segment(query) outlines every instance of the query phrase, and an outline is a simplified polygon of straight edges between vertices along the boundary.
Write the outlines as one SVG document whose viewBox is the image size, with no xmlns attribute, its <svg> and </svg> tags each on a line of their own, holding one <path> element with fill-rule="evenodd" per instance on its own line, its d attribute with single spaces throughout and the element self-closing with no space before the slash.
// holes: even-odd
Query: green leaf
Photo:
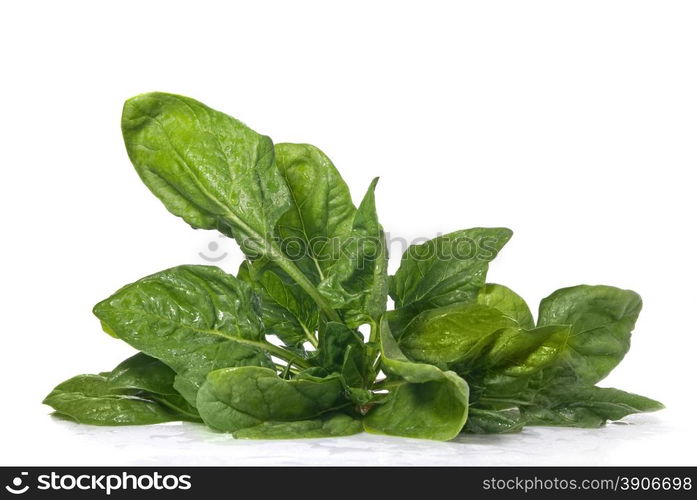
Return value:
<svg viewBox="0 0 697 500">
<path fill-rule="evenodd" d="M 341 372 L 347 351 L 349 347 L 359 349 L 364 346 L 362 336 L 342 323 L 328 322 L 319 329 L 318 363 L 328 372 Z"/>
<path fill-rule="evenodd" d="M 306 341 L 316 342 L 312 333 L 317 329 L 319 321 L 319 309 L 314 301 L 283 271 L 266 259 L 260 259 L 253 262 L 247 261 L 243 262 L 238 272 L 238 278 L 250 284 L 260 297 L 262 314 L 262 319 L 266 333 L 277 335 L 286 345 L 298 348 Z"/>
<path fill-rule="evenodd" d="M 467 303 L 476 302 L 479 291 L 484 286 L 489 262 L 493 260 L 512 235 L 511 230 L 504 228 L 472 228 L 440 236 L 421 244 L 411 245 L 402 256 L 400 267 L 390 281 L 390 296 L 395 300 L 395 309 L 404 309 L 399 322 L 392 326 L 407 326 L 409 319 L 423 311 L 460 302 Z M 401 335 L 401 331 L 396 331 L 397 338 Z"/>
<path fill-rule="evenodd" d="M 79 375 L 60 384 L 44 399 L 43 403 L 52 407 L 58 414 L 84 424 L 109 426 L 110 425 L 142 425 L 184 420 L 188 418 L 165 406 L 143 396 L 113 386 L 104 375 Z"/>
<path fill-rule="evenodd" d="M 187 402 L 174 388 L 176 373 L 166 365 L 158 360 L 142 353 L 138 353 L 119 364 L 115 369 L 105 375 L 111 387 L 115 389 L 130 390 L 147 393 L 146 397 L 151 400 L 156 401 L 169 408 L 181 414 L 190 420 L 200 420 L 197 409 Z"/>
<path fill-rule="evenodd" d="M 519 432 L 526 423 L 517 409 L 493 410 L 471 407 L 469 410 L 469 415 L 465 426 L 462 432 L 480 434 L 494 434 Z"/>
<path fill-rule="evenodd" d="M 327 271 L 327 276 L 320 284 L 318 289 L 334 308 L 340 310 L 344 321 L 351 328 L 367 323 L 376 323 L 381 315 L 385 312 L 387 296 L 387 251 L 384 233 L 377 217 L 374 192 L 378 180 L 376 177 L 372 182 L 354 217 L 351 233 L 346 239 L 341 250 L 341 255 L 334 265 Z"/>
<path fill-rule="evenodd" d="M 115 387 L 126 389 L 135 389 L 142 390 L 157 394 L 166 395 L 176 395 L 177 393 L 173 386 L 176 374 L 173 370 L 159 360 L 142 353 L 138 353 L 124 361 L 111 371 L 107 377 L 110 384 Z"/>
<path fill-rule="evenodd" d="M 312 419 L 322 414 L 345 406 L 348 402 L 343 398 L 341 382 L 337 376 L 321 378 L 307 376 L 290 380 L 285 380 L 278 377 L 275 371 L 267 368 L 249 366 L 245 367 L 221 369 L 211 372 L 198 394 L 197 407 L 205 423 L 211 427 L 219 430 L 233 433 L 245 428 L 256 427 L 265 423 L 302 421 Z"/>
<path fill-rule="evenodd" d="M 483 358 L 481 364 L 488 370 L 494 370 L 504 375 L 513 376 L 521 376 L 534 374 L 553 363 L 566 348 L 570 333 L 570 327 L 566 325 L 552 325 L 528 330 L 520 328 L 509 328 L 499 331 L 490 349 Z"/>
<path fill-rule="evenodd" d="M 344 238 L 351 232 L 356 209 L 352 201 L 348 187 L 328 157 L 316 147 L 308 144 L 298 144 L 282 143 L 275 146 L 277 166 L 289 189 L 292 201 L 291 208 L 282 216 L 277 225 L 277 232 L 282 241 L 281 247 L 306 275 L 311 276 L 314 283 L 319 283 L 326 275 L 329 268 L 333 266 L 339 255 L 339 250 Z"/>
<path fill-rule="evenodd" d="M 486 284 L 479 292 L 477 296 L 477 303 L 497 309 L 507 316 L 515 320 L 523 328 L 529 330 L 534 329 L 535 323 L 532 314 L 527 304 L 524 299 L 510 289 L 502 285 L 496 284 Z"/>
<path fill-rule="evenodd" d="M 363 431 L 361 420 L 339 412 L 329 412 L 315 419 L 286 422 L 265 422 L 257 426 L 241 429 L 233 434 L 235 438 L 244 439 L 292 439 L 334 437 L 353 435 Z"/>
<path fill-rule="evenodd" d="M 400 338 L 400 346 L 406 355 L 413 360 L 434 364 L 441 367 L 447 367 L 457 364 L 474 365 L 489 349 L 496 339 L 496 333 L 505 328 L 517 327 L 517 323 L 496 309 L 478 304 L 459 303 L 425 311 L 415 318 Z"/>
<path fill-rule="evenodd" d="M 129 156 L 142 180 L 173 214 L 181 217 L 195 228 L 216 229 L 236 239 L 247 256 L 251 258 L 268 257 L 297 282 L 331 319 L 339 319 L 313 284 L 281 250 L 275 238 L 275 230 L 280 218 L 293 207 L 290 191 L 275 162 L 273 142 L 267 137 L 257 134 L 237 120 L 189 98 L 157 92 L 137 96 L 125 102 L 122 118 L 122 130 Z"/>
<path fill-rule="evenodd" d="M 618 420 L 632 413 L 657 411 L 665 407 L 657 401 L 641 396 L 612 388 L 586 387 L 559 389 L 557 393 L 545 395 L 553 402 L 545 405 L 523 407 L 523 413 L 528 425 L 564 426 L 577 427 L 599 427 L 609 420 Z"/>
<path fill-rule="evenodd" d="M 387 320 L 383 319 L 380 325 L 381 348 L 383 369 L 397 385 L 391 391 L 385 402 L 372 408 L 364 419 L 365 430 L 372 433 L 438 440 L 449 440 L 456 436 L 462 429 L 467 419 L 469 390 L 466 382 L 452 371 L 443 371 L 432 365 L 412 362 L 404 355 L 390 332 Z"/>
<path fill-rule="evenodd" d="M 553 367 L 545 371 L 546 383 L 570 383 L 586 385 L 593 385 L 604 378 L 623 358 L 630 346 L 630 337 L 642 305 L 641 298 L 634 292 L 607 286 L 594 286 L 583 285 L 558 290 L 541 301 L 538 325 L 564 324 L 571 325 L 571 332 L 568 343 L 569 348 L 562 359 Z"/>
<path fill-rule="evenodd" d="M 390 295 L 395 301 L 396 309 L 388 313 L 391 328 L 398 339 L 406 329 L 410 322 L 421 312 L 442 306 L 458 303 L 473 303 L 477 301 L 479 292 L 484 286 L 489 263 L 511 237 L 512 232 L 505 228 L 476 228 L 454 232 L 438 237 L 421 244 L 411 246 L 405 251 L 398 272 L 390 279 Z"/>
<path fill-rule="evenodd" d="M 272 236 L 276 223 L 291 206 L 290 192 L 275 165 L 273 143 L 269 138 L 258 134 L 234 118 L 212 109 L 193 99 L 171 94 L 155 92 L 137 96 L 125 101 L 122 118 L 122 131 L 129 156 L 142 180 L 173 214 L 181 217 L 195 228 L 217 229 L 236 238 L 246 253 L 265 250 Z"/>
<path fill-rule="evenodd" d="M 266 352 L 273 352 L 274 347 L 264 341 L 264 331 L 260 321 L 257 300 L 250 286 L 217 268 L 205 266 L 180 266 L 149 276 L 123 288 L 95 306 L 94 312 L 108 330 L 140 351 L 165 363 L 177 373 L 174 386 L 191 404 L 195 404 L 197 390 L 209 372 L 220 368 L 251 365 L 274 366 Z"/>
</svg>

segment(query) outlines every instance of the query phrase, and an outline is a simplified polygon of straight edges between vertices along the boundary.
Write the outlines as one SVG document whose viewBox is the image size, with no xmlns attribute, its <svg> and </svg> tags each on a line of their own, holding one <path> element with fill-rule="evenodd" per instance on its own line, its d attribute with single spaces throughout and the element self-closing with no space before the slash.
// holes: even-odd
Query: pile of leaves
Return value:
<svg viewBox="0 0 697 500">
<path fill-rule="evenodd" d="M 141 351 L 106 373 L 77 376 L 57 386 L 44 400 L 58 415 L 89 425 L 152 424 L 173 421 L 197 421 L 240 438 L 299 438 L 349 435 L 364 432 L 449 441 L 461 432 L 498 433 L 518 431 L 526 425 L 595 427 L 630 414 L 663 408 L 659 402 L 616 389 L 595 386 L 624 358 L 642 303 L 637 293 L 608 286 L 577 286 L 558 290 L 541 301 L 537 323 L 523 299 L 506 286 L 486 283 L 487 266 L 513 234 L 506 228 L 473 228 L 454 232 L 408 248 L 394 277 L 387 274 L 388 257 L 384 234 L 376 213 L 374 180 L 357 208 L 334 164 L 317 148 L 307 144 L 276 144 L 233 118 L 187 97 L 151 92 L 126 101 L 121 126 L 128 154 L 142 180 L 169 211 L 197 229 L 215 229 L 237 241 L 247 257 L 235 277 L 214 266 L 186 265 L 168 269 L 125 286 L 93 308 L 105 332 Z M 388 295 L 396 308 L 387 312 Z M 358 330 L 368 324 L 369 335 Z"/>
</svg>

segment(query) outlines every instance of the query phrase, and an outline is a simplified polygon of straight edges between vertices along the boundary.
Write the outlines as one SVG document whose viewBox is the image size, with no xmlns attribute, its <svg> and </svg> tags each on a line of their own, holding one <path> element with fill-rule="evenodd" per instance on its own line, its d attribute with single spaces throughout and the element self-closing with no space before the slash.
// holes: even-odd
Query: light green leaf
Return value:
<svg viewBox="0 0 697 500">
<path fill-rule="evenodd" d="M 401 349 L 412 360 L 434 364 L 443 368 L 457 364 L 475 365 L 489 349 L 496 339 L 496 335 L 499 330 L 517 327 L 517 322 L 495 309 L 477 304 L 458 303 L 425 311 L 414 319 L 399 340 Z"/>
<path fill-rule="evenodd" d="M 129 156 L 142 180 L 173 214 L 181 217 L 195 228 L 216 229 L 235 237 L 247 253 L 259 251 L 266 248 L 278 220 L 291 206 L 291 198 L 287 187 L 275 165 L 273 143 L 269 138 L 258 134 L 230 116 L 212 109 L 193 99 L 177 95 L 155 92 L 137 96 L 125 101 L 122 119 L 122 130 Z"/>
<path fill-rule="evenodd" d="M 529 330 L 533 329 L 535 325 L 532 314 L 526 302 L 517 294 L 510 289 L 502 285 L 496 284 L 486 284 L 479 292 L 477 296 L 477 303 L 497 309 L 507 316 L 515 320 L 523 328 Z"/>
</svg>

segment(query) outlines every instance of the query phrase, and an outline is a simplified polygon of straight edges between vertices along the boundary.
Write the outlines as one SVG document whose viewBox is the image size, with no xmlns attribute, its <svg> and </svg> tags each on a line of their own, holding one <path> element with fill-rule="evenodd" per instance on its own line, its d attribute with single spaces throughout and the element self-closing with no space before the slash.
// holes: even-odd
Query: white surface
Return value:
<svg viewBox="0 0 697 500">
<path fill-rule="evenodd" d="M 302 465 L 323 466 L 356 465 L 439 465 L 446 466 L 469 465 L 644 465 L 695 465 L 694 452 L 686 445 L 684 428 L 671 421 L 671 416 L 637 415 L 599 429 L 527 428 L 519 434 L 503 435 L 463 435 L 447 443 L 364 434 L 344 438 L 271 441 L 232 440 L 226 435 L 213 432 L 199 424 L 179 423 L 121 428 L 105 427 L 88 427 L 52 418 L 37 424 L 39 431 L 32 434 L 32 440 L 51 445 L 42 447 L 40 454 L 34 446 L 18 448 L 11 457 L 5 457 L 0 464 L 67 465 Z"/>
<path fill-rule="evenodd" d="M 2 225 L 0 305 L 2 312 L 0 454 L 1 463 L 240 463 L 403 463 L 696 463 L 697 435 L 690 420 L 697 410 L 694 396 L 697 335 L 694 324 L 697 244 L 694 224 L 697 120 L 697 4 L 688 1 L 372 2 L 139 2 L 4 2 L 0 8 L 2 177 L 0 183 Z M 639 419 L 633 426 L 614 425 L 595 431 L 534 429 L 517 436 L 466 438 L 443 444 L 363 436 L 323 442 L 277 443 L 237 442 L 186 426 L 127 429 L 93 429 L 53 421 L 39 402 L 55 384 L 77 373 L 108 370 L 133 351 L 102 333 L 90 312 L 92 305 L 125 283 L 181 263 L 202 263 L 209 243 L 219 242 L 223 268 L 235 270 L 240 257 L 233 243 L 206 232 L 195 232 L 167 212 L 139 181 L 126 157 L 118 127 L 123 99 L 151 89 L 191 95 L 242 120 L 278 141 L 310 142 L 322 148 L 337 164 L 358 200 L 374 175 L 381 175 L 378 198 L 381 221 L 392 236 L 410 239 L 473 226 L 505 225 L 516 230 L 514 238 L 492 266 L 489 280 L 507 283 L 534 304 L 558 287 L 580 283 L 606 283 L 639 291 L 645 302 L 628 357 L 604 383 L 663 400 L 670 410 Z M 392 269 L 400 253 L 394 246 Z"/>
</svg>

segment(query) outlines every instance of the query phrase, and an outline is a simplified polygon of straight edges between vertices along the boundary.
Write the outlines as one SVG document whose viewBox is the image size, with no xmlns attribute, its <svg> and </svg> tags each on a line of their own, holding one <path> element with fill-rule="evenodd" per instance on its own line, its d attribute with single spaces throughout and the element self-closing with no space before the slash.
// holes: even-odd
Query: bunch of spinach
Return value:
<svg viewBox="0 0 697 500">
<path fill-rule="evenodd" d="M 140 351 L 108 373 L 77 376 L 57 386 L 44 400 L 60 416 L 93 425 L 151 424 L 172 421 L 195 421 L 242 438 L 292 438 L 350 435 L 361 431 L 447 441 L 462 432 L 493 433 L 517 431 L 526 425 L 598 426 L 632 413 L 661 409 L 655 400 L 613 389 L 595 387 L 625 356 L 642 301 L 636 293 L 607 286 L 580 286 L 558 290 L 541 302 L 537 324 L 524 300 L 503 285 L 486 283 L 487 266 L 513 234 L 506 228 L 477 228 L 454 232 L 408 248 L 395 275 L 387 277 L 387 244 L 376 212 L 374 179 L 357 208 L 335 166 L 318 148 L 305 144 L 274 144 L 235 119 L 188 98 L 161 92 L 132 97 L 123 108 L 122 129 L 128 154 L 142 180 L 170 211 L 198 229 L 215 229 L 237 240 L 246 257 L 235 277 L 215 267 L 188 265 L 165 270 L 126 286 L 93 308 L 105 331 Z M 366 340 L 357 327 L 369 324 L 370 334 Z M 388 295 L 394 300 L 395 310 L 386 311 Z"/>
</svg>

